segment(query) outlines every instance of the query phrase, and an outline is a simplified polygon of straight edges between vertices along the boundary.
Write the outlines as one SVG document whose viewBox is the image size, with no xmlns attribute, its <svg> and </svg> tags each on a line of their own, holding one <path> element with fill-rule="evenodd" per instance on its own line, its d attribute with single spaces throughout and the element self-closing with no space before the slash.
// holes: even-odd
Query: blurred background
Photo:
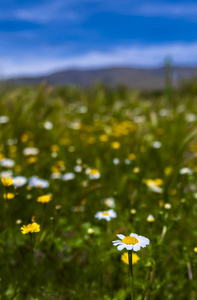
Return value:
<svg viewBox="0 0 197 300">
<path fill-rule="evenodd" d="M 0 180 L 0 210 L 0 299 L 7 300 L 131 300 L 127 265 L 121 261 L 124 254 L 111 244 L 119 233 L 128 237 L 131 231 L 150 239 L 150 245 L 138 252 L 139 260 L 134 267 L 134 290 L 137 300 L 187 300 L 197 300 L 197 73 L 197 1 L 125 0 L 1 0 L 0 23 Z"/>
<path fill-rule="evenodd" d="M 114 1 L 94 0 L 42 0 L 38 2 L 33 0 L 25 1 L 2 0 L 0 15 L 0 37 L 1 41 L 0 54 L 0 73 L 1 79 L 17 77 L 43 76 L 58 71 L 65 71 L 69 69 L 90 70 L 113 67 L 131 67 L 139 69 L 152 69 L 164 66 L 166 59 L 173 65 L 186 68 L 184 75 L 174 74 L 175 79 L 180 76 L 191 77 L 196 73 L 197 57 L 197 1 L 192 1 L 146 0 L 118 0 Z M 142 76 L 138 74 L 139 79 Z"/>
</svg>

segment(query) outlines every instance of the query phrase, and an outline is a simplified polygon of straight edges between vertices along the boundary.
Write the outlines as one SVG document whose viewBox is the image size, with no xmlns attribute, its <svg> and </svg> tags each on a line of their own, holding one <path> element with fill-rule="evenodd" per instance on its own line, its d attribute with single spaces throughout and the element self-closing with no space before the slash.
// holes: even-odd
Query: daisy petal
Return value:
<svg viewBox="0 0 197 300">
<path fill-rule="evenodd" d="M 146 244 L 140 242 L 140 247 L 145 248 L 146 246 Z"/>
<path fill-rule="evenodd" d="M 138 235 L 134 233 L 131 233 L 130 236 L 137 238 L 138 238 Z"/>
<path fill-rule="evenodd" d="M 134 251 L 139 251 L 140 249 L 140 244 L 138 243 L 134 245 L 133 248 Z"/>
<path fill-rule="evenodd" d="M 132 245 L 126 245 L 126 249 L 128 250 L 132 250 L 134 246 Z"/>
<path fill-rule="evenodd" d="M 125 248 L 125 244 L 122 244 L 120 245 L 116 248 L 120 251 L 124 249 Z"/>
<path fill-rule="evenodd" d="M 118 242 L 113 243 L 114 246 L 120 245 L 124 244 L 120 241 Z"/>
<path fill-rule="evenodd" d="M 118 243 L 116 242 L 121 243 L 123 242 L 119 240 L 114 240 L 116 241 L 112 241 L 112 243 Z"/>
<path fill-rule="evenodd" d="M 117 234 L 117 237 L 121 239 L 121 240 L 125 238 L 126 237 L 122 234 Z"/>
<path fill-rule="evenodd" d="M 142 236 L 139 236 L 138 239 L 140 242 L 146 245 L 149 245 L 150 241 L 149 239 Z"/>
</svg>

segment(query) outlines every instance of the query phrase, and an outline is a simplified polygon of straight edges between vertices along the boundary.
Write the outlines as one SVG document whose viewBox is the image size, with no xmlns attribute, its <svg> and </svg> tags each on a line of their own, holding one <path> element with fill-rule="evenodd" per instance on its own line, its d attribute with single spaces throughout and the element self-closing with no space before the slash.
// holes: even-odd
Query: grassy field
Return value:
<svg viewBox="0 0 197 300">
<path fill-rule="evenodd" d="M 99 85 L 87 90 L 82 90 L 76 87 L 59 87 L 53 88 L 42 84 L 38 86 L 0 87 L 0 173 L 1 177 L 0 198 L 0 299 L 49 300 L 89 299 L 100 300 L 130 300 L 129 268 L 123 259 L 127 254 L 126 248 L 120 251 L 111 242 L 118 239 L 117 234 L 129 236 L 132 232 L 150 239 L 150 244 L 134 253 L 138 255 L 138 261 L 133 265 L 134 283 L 134 300 L 197 299 L 197 124 L 197 90 L 194 84 L 173 93 L 143 93 L 132 91 L 119 87 L 112 89 Z"/>
</svg>

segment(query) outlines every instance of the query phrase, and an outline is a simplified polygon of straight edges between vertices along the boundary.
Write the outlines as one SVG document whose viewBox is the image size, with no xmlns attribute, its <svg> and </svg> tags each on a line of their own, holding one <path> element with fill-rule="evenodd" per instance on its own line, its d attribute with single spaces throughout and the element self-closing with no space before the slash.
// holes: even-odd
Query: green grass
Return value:
<svg viewBox="0 0 197 300">
<path fill-rule="evenodd" d="M 0 186 L 0 299 L 49 300 L 91 299 L 98 300 L 130 300 L 129 267 L 120 260 L 124 250 L 120 251 L 112 245 L 112 241 L 117 239 L 116 234 L 120 233 L 127 235 L 133 232 L 150 239 L 150 245 L 136 253 L 141 259 L 133 266 L 134 278 L 134 300 L 169 299 L 197 299 L 197 254 L 194 250 L 197 245 L 197 169 L 196 165 L 197 161 L 197 99 L 195 86 L 188 86 L 169 95 L 162 93 L 142 93 L 118 87 L 113 89 L 98 85 L 86 90 L 82 90 L 76 87 L 60 87 L 52 88 L 42 84 L 38 86 L 0 86 L 0 115 L 9 117 L 9 121 L 4 123 L 0 116 L 0 164 L 7 158 L 12 159 L 14 163 L 13 167 L 0 166 L 1 176 L 6 176 L 5 171 L 11 171 L 10 177 L 23 176 L 29 181 L 30 177 L 35 176 L 47 180 L 50 185 L 46 188 L 29 187 L 28 183 L 19 188 Z M 105 202 L 105 198 L 113 198 L 117 217 L 108 221 L 95 218 L 97 212 L 110 209 Z M 36 221 L 40 226 L 40 233 L 21 234 L 21 226 L 31 223 L 32 216 L 36 216 Z M 50 193 L 53 199 L 45 205 L 36 201 L 38 197 Z M 158 191 L 148 185 L 148 179 L 161 179 Z M 23 155 L 26 147 L 40 149 L 37 155 Z M 67 173 L 74 173 L 75 178 L 67 181 L 62 180 L 62 176 Z M 96 170 L 99 178 L 91 179 L 88 170 Z M 10 200 L 5 199 L 5 192 L 14 193 L 14 198 Z M 192 174 L 180 174 L 182 168 L 189 168 Z M 155 222 L 148 222 L 147 217 L 152 214 Z M 51 124 L 52 128 L 45 128 Z"/>
</svg>

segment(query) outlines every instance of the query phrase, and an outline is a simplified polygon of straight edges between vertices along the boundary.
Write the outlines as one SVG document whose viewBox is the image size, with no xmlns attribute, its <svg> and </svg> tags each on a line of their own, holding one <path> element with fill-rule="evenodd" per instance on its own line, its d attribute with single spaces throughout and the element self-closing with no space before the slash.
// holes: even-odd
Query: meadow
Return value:
<svg viewBox="0 0 197 300">
<path fill-rule="evenodd" d="M 137 255 L 133 261 L 134 289 L 134 300 L 197 299 L 197 112 L 197 88 L 194 83 L 176 91 L 148 93 L 131 90 L 121 87 L 111 88 L 97 84 L 87 90 L 76 87 L 50 87 L 43 83 L 38 86 L 0 86 L 0 292 L 0 299 L 7 300 L 83 300 L 87 299 L 102 300 L 131 300 L 128 261 L 126 248 L 120 251 L 111 242 L 119 239 L 116 234 L 128 236 L 132 233 L 144 236 L 150 240 L 150 244 L 133 253 Z"/>
</svg>

